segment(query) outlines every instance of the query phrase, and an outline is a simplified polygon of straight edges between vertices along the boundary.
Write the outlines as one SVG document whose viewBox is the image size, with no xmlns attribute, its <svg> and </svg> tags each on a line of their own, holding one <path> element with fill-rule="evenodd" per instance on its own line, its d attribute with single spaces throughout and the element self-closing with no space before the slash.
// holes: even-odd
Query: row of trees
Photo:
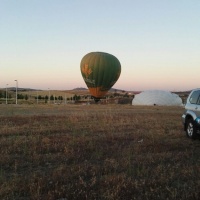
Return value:
<svg viewBox="0 0 200 200">
<path fill-rule="evenodd" d="M 49 100 L 49 96 L 48 95 L 44 96 L 38 95 L 39 96 L 34 98 L 36 99 L 41 100 Z M 51 95 L 50 98 L 50 100 L 60 100 L 60 101 L 64 100 L 62 96 L 59 96 L 57 97 L 53 95 Z M 73 96 L 73 97 L 65 99 L 68 100 L 79 100 L 82 98 L 80 96 L 76 95 Z"/>
<path fill-rule="evenodd" d="M 25 95 L 21 94 L 17 94 L 17 98 L 18 99 L 23 99 L 28 100 L 28 96 L 26 93 Z M 2 91 L 0 91 L 0 98 L 6 98 L 6 92 Z M 7 97 L 8 99 L 15 98 L 16 96 L 14 96 L 9 93 L 7 93 Z"/>
<path fill-rule="evenodd" d="M 0 98 L 6 98 L 6 92 L 4 91 L 0 91 Z M 11 96 L 10 94 L 10 98 L 13 98 Z"/>
<path fill-rule="evenodd" d="M 28 94 L 23 94 L 19 93 L 18 95 L 17 93 L 17 99 L 23 99 L 28 100 L 30 96 L 26 95 Z M 43 95 L 39 95 L 35 97 L 32 97 L 39 100 L 49 100 L 49 96 L 48 95 L 42 96 Z M 64 100 L 63 96 L 57 96 L 59 97 L 52 95 L 50 96 L 50 100 L 60 100 L 60 101 Z M 69 98 L 66 99 L 68 100 L 80 100 L 81 98 L 81 96 L 75 94 L 73 97 Z M 6 91 L 0 91 L 0 98 L 6 98 Z M 7 93 L 7 97 L 8 99 L 15 98 L 16 96 L 9 93 Z"/>
<path fill-rule="evenodd" d="M 35 99 L 44 100 L 48 100 L 49 98 L 49 96 L 48 95 L 44 96 L 39 95 L 38 97 L 35 97 Z M 50 100 L 55 100 L 53 99 L 58 100 L 63 100 L 63 97 L 61 96 L 56 97 L 55 95 L 55 98 L 52 94 L 50 97 Z"/>
<path fill-rule="evenodd" d="M 63 96 L 59 96 L 51 95 L 50 97 L 50 101 L 59 101 L 60 104 L 63 100 L 72 101 L 77 101 L 90 99 L 92 97 L 89 95 L 76 95 L 75 93 L 75 95 L 69 98 L 69 97 L 65 99 L 64 100 Z M 43 96 L 41 95 L 35 96 L 31 96 L 27 94 L 18 93 L 17 95 L 17 99 L 26 100 L 34 100 L 38 101 L 38 99 L 41 103 L 41 100 L 44 100 L 44 103 L 47 103 L 49 100 L 49 96 L 47 95 Z M 111 99 L 118 97 L 122 97 L 126 99 L 133 98 L 134 96 L 134 94 L 130 94 L 124 91 L 125 92 L 118 93 L 116 90 L 115 92 L 103 98 L 104 99 L 110 98 Z M 15 93 L 13 93 L 7 92 L 7 99 L 14 99 L 16 98 Z M 2 90 L 0 90 L 0 99 L 3 99 L 3 101 L 6 97 L 6 91 Z"/>
<path fill-rule="evenodd" d="M 6 92 L 4 92 L 0 91 L 0 98 L 6 98 Z M 12 98 L 12 95 L 11 94 L 7 94 L 7 98 Z"/>
</svg>

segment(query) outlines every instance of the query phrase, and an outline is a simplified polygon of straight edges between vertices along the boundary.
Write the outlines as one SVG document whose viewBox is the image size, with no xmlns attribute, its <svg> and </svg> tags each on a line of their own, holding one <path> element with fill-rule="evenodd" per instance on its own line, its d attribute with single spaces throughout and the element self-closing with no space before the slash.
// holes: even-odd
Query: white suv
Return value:
<svg viewBox="0 0 200 200">
<path fill-rule="evenodd" d="M 200 88 L 198 89 L 196 89 L 192 90 L 187 99 L 187 101 L 185 105 L 185 110 L 183 115 L 182 116 L 182 121 L 184 125 L 184 130 L 186 131 L 186 135 L 190 138 L 195 139 L 199 133 L 200 129 Z"/>
</svg>

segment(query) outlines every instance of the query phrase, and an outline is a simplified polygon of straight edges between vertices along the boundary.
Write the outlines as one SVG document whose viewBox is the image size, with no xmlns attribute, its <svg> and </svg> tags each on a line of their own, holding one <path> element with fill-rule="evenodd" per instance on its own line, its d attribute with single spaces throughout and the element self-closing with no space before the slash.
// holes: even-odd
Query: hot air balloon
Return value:
<svg viewBox="0 0 200 200">
<path fill-rule="evenodd" d="M 120 75 L 121 71 L 121 65 L 118 59 L 114 56 L 108 53 L 102 52 L 93 52 L 86 54 L 82 59 L 80 65 L 82 76 L 91 94 L 95 100 L 95 101 L 99 101 L 117 81 Z"/>
</svg>

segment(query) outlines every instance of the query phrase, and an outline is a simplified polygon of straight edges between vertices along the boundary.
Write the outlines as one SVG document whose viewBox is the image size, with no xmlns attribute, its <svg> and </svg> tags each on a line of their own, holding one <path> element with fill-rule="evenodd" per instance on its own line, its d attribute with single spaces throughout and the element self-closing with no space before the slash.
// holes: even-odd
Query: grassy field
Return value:
<svg viewBox="0 0 200 200">
<path fill-rule="evenodd" d="M 181 121 L 183 107 L 136 107 L 129 105 L 67 105 L 0 105 L 0 199 L 17 200 L 67 200 L 80 199 L 118 200 L 122 199 L 129 200 L 134 199 L 138 200 L 167 199 L 199 199 L 200 193 L 200 140 L 189 140 L 185 135 Z"/>
</svg>

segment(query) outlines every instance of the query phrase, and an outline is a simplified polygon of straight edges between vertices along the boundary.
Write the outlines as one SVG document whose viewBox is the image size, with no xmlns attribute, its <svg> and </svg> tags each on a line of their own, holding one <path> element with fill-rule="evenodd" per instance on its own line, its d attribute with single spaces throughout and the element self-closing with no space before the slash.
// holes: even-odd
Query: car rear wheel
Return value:
<svg viewBox="0 0 200 200">
<path fill-rule="evenodd" d="M 187 119 L 186 128 L 186 133 L 187 137 L 192 138 L 190 139 L 195 139 L 197 135 L 197 130 L 195 125 L 193 119 L 189 119 L 188 121 Z"/>
</svg>

